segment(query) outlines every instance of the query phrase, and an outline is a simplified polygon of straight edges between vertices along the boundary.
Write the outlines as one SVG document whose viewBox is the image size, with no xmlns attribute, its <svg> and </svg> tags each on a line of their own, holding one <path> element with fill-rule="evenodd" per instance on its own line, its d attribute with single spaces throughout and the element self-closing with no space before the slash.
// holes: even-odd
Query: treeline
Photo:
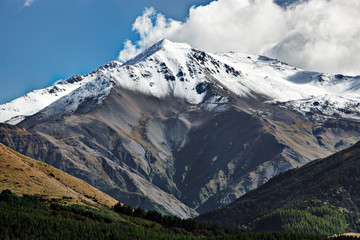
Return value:
<svg viewBox="0 0 360 240">
<path fill-rule="evenodd" d="M 204 236 L 211 237 L 214 239 L 252 239 L 256 240 L 269 239 L 284 240 L 288 239 L 292 240 L 315 239 L 326 239 L 325 237 L 308 234 L 300 233 L 267 232 L 258 233 L 250 232 L 243 228 L 235 228 L 223 226 L 217 224 L 213 224 L 199 223 L 191 219 L 182 219 L 178 217 L 174 216 L 165 216 L 155 211 L 145 211 L 139 208 L 134 209 L 130 206 L 121 203 L 117 203 L 113 208 L 114 211 L 118 213 L 127 215 L 129 216 L 141 218 L 153 221 L 158 223 L 165 227 L 170 228 L 183 229 L 194 234 L 198 236 Z"/>
<path fill-rule="evenodd" d="M 106 208 L 98 209 L 91 207 L 77 205 L 65 206 L 55 204 L 47 205 L 35 197 L 26 195 L 22 197 L 12 194 L 9 190 L 5 190 L 0 195 L 0 239 L 101 239 L 167 239 L 171 240 L 184 239 L 235 240 L 284 240 L 318 240 L 327 239 L 324 237 L 298 233 L 281 233 L 277 232 L 269 233 L 258 233 L 248 232 L 241 229 L 221 227 L 216 225 L 209 225 L 196 223 L 192 220 L 184 220 L 176 217 L 164 216 L 154 211 L 150 211 L 146 212 L 140 209 L 133 209 L 125 205 L 117 204 L 113 207 L 113 210 Z"/>
<path fill-rule="evenodd" d="M 118 213 L 123 214 L 130 216 L 141 218 L 156 222 L 168 228 L 182 228 L 190 232 L 201 229 L 205 230 L 209 230 L 213 232 L 224 232 L 229 233 L 235 229 L 233 228 L 221 227 L 215 224 L 201 224 L 191 219 L 182 219 L 178 217 L 174 216 L 165 216 L 161 214 L 156 211 L 151 210 L 146 212 L 140 208 L 133 209 L 132 207 L 125 204 L 117 203 L 113 208 L 114 211 Z"/>
</svg>

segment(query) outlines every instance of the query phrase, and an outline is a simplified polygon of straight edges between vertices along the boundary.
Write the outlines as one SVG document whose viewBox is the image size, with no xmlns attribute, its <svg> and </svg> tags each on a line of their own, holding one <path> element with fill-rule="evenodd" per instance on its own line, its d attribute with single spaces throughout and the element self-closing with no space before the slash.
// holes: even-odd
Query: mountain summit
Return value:
<svg viewBox="0 0 360 240">
<path fill-rule="evenodd" d="M 234 53 L 208 53 L 196 49 L 187 44 L 163 40 L 124 64 L 113 61 L 86 75 L 78 75 L 45 89 L 34 91 L 9 103 L 0 106 L 0 122 L 11 123 L 0 125 L 0 142 L 26 155 L 46 162 L 84 180 L 122 202 L 147 209 L 156 209 L 164 213 L 173 214 L 186 218 L 227 204 L 264 183 L 279 173 L 304 164 L 312 160 L 323 157 L 349 146 L 359 140 L 360 95 L 359 78 L 310 72 L 292 67 L 280 61 L 262 56 Z"/>
</svg>

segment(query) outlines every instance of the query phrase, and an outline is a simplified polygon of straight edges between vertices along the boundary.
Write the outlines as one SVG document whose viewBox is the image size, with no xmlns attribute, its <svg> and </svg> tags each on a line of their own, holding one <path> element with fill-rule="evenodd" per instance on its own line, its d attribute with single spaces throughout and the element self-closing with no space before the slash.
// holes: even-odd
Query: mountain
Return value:
<svg viewBox="0 0 360 240">
<path fill-rule="evenodd" d="M 315 159 L 322 158 L 350 146 L 359 140 L 359 108 L 360 78 L 304 71 L 267 57 L 236 53 L 207 53 L 193 48 L 187 44 L 162 40 L 126 63 L 113 61 L 86 75 L 76 76 L 46 89 L 35 91 L 0 107 L 1 121 L 6 123 L 0 125 L 0 142 L 26 155 L 48 163 L 72 175 L 82 179 L 120 201 L 143 209 L 155 209 L 166 214 L 171 214 L 186 218 L 229 204 L 247 192 L 258 187 L 279 173 L 301 166 Z M 52 88 L 64 95 L 52 94 Z"/>
<path fill-rule="evenodd" d="M 290 170 L 275 177 L 257 189 L 250 192 L 240 198 L 229 205 L 220 209 L 206 213 L 198 217 L 197 220 L 207 222 L 214 222 L 226 225 L 236 226 L 248 224 L 255 230 L 268 231 L 288 231 L 309 232 L 328 235 L 354 231 L 359 233 L 360 199 L 360 141 L 353 146 L 330 156 L 324 159 L 317 160 L 307 164 L 303 167 Z"/>
<path fill-rule="evenodd" d="M 117 203 L 117 201 L 109 196 L 96 189 L 83 181 L 61 171 L 45 163 L 37 161 L 22 155 L 14 151 L 0 143 L 0 191 L 8 189 L 17 194 L 22 195 L 35 195 L 45 200 L 62 203 L 75 204 L 89 204 L 96 205 L 100 204 L 111 207 Z"/>
</svg>

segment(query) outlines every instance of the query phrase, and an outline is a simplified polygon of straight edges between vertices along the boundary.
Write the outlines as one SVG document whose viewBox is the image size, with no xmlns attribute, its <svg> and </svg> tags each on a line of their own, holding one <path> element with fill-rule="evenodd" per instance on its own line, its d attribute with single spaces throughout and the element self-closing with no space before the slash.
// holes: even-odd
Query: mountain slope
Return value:
<svg viewBox="0 0 360 240">
<path fill-rule="evenodd" d="M 248 193 L 239 199 L 227 206 L 200 216 L 196 219 L 203 222 L 214 222 L 227 225 L 237 226 L 247 224 L 251 221 L 254 228 L 259 230 L 276 231 L 284 230 L 289 222 L 285 221 L 285 217 L 293 214 L 299 218 L 299 214 L 311 213 L 314 216 L 324 216 L 320 218 L 332 226 L 337 224 L 323 217 L 329 214 L 335 216 L 335 219 L 339 220 L 343 219 L 342 228 L 344 231 L 359 231 L 360 201 L 360 142 L 352 147 L 334 154 L 327 158 L 314 161 L 300 168 L 297 168 L 278 175 L 259 188 Z"/>
<path fill-rule="evenodd" d="M 360 140 L 358 133 L 360 131 L 358 97 L 360 93 L 358 78 L 303 71 L 268 57 L 231 53 L 216 54 L 200 51 L 186 44 L 163 40 L 125 64 L 114 61 L 86 75 L 76 77 L 79 87 L 30 116 L 19 111 L 18 123 L 16 127 L 4 124 L 0 126 L 0 142 L 26 155 L 48 163 L 88 182 L 122 202 L 146 209 L 152 209 L 186 218 L 228 204 L 249 191 L 256 188 L 283 171 L 303 165 L 314 159 L 325 157 L 349 146 Z"/>
<path fill-rule="evenodd" d="M 98 190 L 81 180 L 71 176 L 47 164 L 26 157 L 14 151 L 0 143 L 0 191 L 8 189 L 17 194 L 22 195 L 26 194 L 39 196 L 43 199 L 60 202 L 66 202 L 69 204 L 80 204 L 89 203 L 95 205 L 100 204 L 111 207 L 117 203 L 117 201 L 109 196 Z"/>
</svg>

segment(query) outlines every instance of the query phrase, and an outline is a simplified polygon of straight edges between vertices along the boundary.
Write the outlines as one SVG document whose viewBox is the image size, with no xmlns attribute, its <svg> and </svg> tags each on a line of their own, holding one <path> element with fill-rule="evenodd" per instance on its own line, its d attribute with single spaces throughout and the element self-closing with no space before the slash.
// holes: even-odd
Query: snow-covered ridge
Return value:
<svg viewBox="0 0 360 240">
<path fill-rule="evenodd" d="M 32 115 L 46 108 L 48 114 L 58 111 L 70 114 L 76 112 L 79 106 L 83 107 L 87 99 L 98 99 L 94 102 L 100 103 L 110 91 L 113 85 L 117 85 L 123 88 L 160 98 L 171 96 L 182 99 L 191 104 L 200 104 L 210 111 L 215 110 L 226 109 L 227 97 L 217 95 L 213 93 L 209 94 L 213 85 L 242 97 L 258 99 L 265 99 L 269 102 L 278 104 L 301 112 L 305 114 L 318 109 L 317 113 L 348 118 L 358 119 L 360 111 L 358 104 L 360 93 L 360 77 L 348 77 L 341 75 L 332 75 L 306 71 L 292 67 L 280 61 L 262 56 L 234 53 L 207 53 L 193 48 L 185 43 L 174 43 L 166 39 L 157 43 L 150 48 L 124 64 L 116 61 L 112 61 L 89 74 L 81 76 L 75 76 L 66 81 L 57 83 L 50 87 L 40 90 L 36 90 L 9 103 L 0 105 L 0 122 L 7 122 L 15 124 L 23 120 L 25 116 Z M 319 101 L 314 105 L 315 99 L 322 99 L 326 97 L 326 101 Z"/>
<path fill-rule="evenodd" d="M 21 121 L 27 116 L 32 115 L 64 96 L 70 93 L 76 89 L 83 85 L 92 79 L 86 78 L 76 75 L 66 81 L 60 81 L 51 86 L 44 89 L 35 90 L 27 94 L 8 103 L 0 105 L 0 122 L 7 122 L 11 124 L 16 124 Z"/>
</svg>

